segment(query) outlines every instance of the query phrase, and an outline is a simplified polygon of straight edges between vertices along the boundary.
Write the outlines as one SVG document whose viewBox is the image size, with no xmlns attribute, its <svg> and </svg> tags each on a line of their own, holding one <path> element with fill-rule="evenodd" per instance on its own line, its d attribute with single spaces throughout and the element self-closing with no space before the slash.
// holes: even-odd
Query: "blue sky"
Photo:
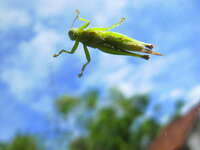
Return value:
<svg viewBox="0 0 200 150">
<path fill-rule="evenodd" d="M 159 0 L 65 0 L 53 1 L 55 0 L 32 0 L 28 1 L 22 0 L 1 0 L 0 5 L 0 57 L 1 61 L 0 70 L 0 139 L 7 139 L 15 133 L 15 131 L 31 127 L 37 131 L 44 128 L 49 122 L 44 118 L 51 118 L 53 114 L 52 110 L 53 102 L 57 96 L 65 94 L 77 95 L 92 88 L 98 88 L 103 94 L 108 88 L 117 87 L 127 96 L 140 93 L 150 93 L 155 103 L 161 102 L 168 105 L 178 99 L 183 98 L 187 103 L 185 110 L 197 103 L 200 97 L 200 71 L 199 67 L 200 61 L 199 57 L 200 53 L 199 49 L 200 19 L 199 14 L 200 4 L 198 0 L 169 0 L 167 1 Z M 69 49 L 73 46 L 73 42 L 69 40 L 67 33 L 75 15 L 74 10 L 79 8 L 82 17 L 92 21 L 91 27 L 97 26 L 102 27 L 109 26 L 117 22 L 122 17 L 126 17 L 126 21 L 120 26 L 112 30 L 119 32 L 142 41 L 154 44 L 156 51 L 163 53 L 165 56 L 161 57 L 153 55 L 149 61 L 131 57 L 107 55 L 95 49 L 90 48 L 91 62 L 86 69 L 84 76 L 80 79 L 76 76 L 79 72 L 83 63 L 85 63 L 86 59 L 81 44 L 75 55 L 63 55 L 55 59 L 52 55 L 62 49 Z M 32 126 L 31 123 L 34 119 L 39 120 L 37 127 Z M 80 26 L 81 22 L 76 22 L 76 26 Z"/>
</svg>

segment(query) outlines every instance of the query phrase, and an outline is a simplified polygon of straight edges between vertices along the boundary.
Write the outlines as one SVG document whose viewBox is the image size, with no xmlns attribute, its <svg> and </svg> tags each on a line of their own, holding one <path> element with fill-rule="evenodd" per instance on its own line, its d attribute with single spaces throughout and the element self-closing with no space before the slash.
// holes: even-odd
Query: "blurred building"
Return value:
<svg viewBox="0 0 200 150">
<path fill-rule="evenodd" d="M 147 150 L 200 150 L 200 102 L 199 104 L 195 106 L 188 112 L 184 115 L 178 119 L 173 121 L 166 126 L 161 132 L 160 134 L 153 142 Z"/>
</svg>

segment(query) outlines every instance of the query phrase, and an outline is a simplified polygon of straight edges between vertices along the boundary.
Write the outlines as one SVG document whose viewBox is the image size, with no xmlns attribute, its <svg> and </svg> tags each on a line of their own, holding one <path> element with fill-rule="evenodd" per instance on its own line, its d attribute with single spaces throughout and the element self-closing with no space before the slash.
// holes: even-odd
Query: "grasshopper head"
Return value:
<svg viewBox="0 0 200 150">
<path fill-rule="evenodd" d="M 71 40 L 76 40 L 78 36 L 78 32 L 77 29 L 73 28 L 69 30 L 68 34 Z"/>
</svg>

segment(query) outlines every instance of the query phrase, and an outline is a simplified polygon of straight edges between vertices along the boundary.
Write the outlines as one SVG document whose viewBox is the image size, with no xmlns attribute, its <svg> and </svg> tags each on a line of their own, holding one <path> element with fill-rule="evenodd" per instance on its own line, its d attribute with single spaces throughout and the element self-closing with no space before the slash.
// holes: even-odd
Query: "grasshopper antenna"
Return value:
<svg viewBox="0 0 200 150">
<path fill-rule="evenodd" d="M 77 15 L 76 16 L 73 21 L 71 27 L 72 28 L 76 20 L 79 18 L 80 12 L 77 8 L 75 11 Z"/>
</svg>

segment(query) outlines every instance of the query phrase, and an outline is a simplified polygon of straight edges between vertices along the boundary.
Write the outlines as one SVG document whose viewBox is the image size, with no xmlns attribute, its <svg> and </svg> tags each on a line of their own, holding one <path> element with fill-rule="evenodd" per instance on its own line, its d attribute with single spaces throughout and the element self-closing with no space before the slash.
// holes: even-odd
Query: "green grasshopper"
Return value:
<svg viewBox="0 0 200 150">
<path fill-rule="evenodd" d="M 103 28 L 93 28 L 85 29 L 90 25 L 90 21 L 82 18 L 80 17 L 80 13 L 77 9 L 77 15 L 73 22 L 72 27 L 74 23 L 77 19 L 78 19 L 85 22 L 81 27 L 77 28 L 71 28 L 68 33 L 70 39 L 75 41 L 73 48 L 69 51 L 63 49 L 58 52 L 59 53 L 52 56 L 56 57 L 63 53 L 67 53 L 72 54 L 75 52 L 78 47 L 80 41 L 83 45 L 83 47 L 86 57 L 87 61 L 82 67 L 81 71 L 78 75 L 78 77 L 81 77 L 86 67 L 90 62 L 90 55 L 87 46 L 94 48 L 96 48 L 106 53 L 118 55 L 134 56 L 148 60 L 151 57 L 148 55 L 143 55 L 131 52 L 133 51 L 136 52 L 141 52 L 156 55 L 163 55 L 159 53 L 152 51 L 153 47 L 153 45 L 148 43 L 145 43 L 115 32 L 108 31 L 120 25 L 125 19 L 124 17 L 117 23 L 109 27 Z"/>
</svg>

